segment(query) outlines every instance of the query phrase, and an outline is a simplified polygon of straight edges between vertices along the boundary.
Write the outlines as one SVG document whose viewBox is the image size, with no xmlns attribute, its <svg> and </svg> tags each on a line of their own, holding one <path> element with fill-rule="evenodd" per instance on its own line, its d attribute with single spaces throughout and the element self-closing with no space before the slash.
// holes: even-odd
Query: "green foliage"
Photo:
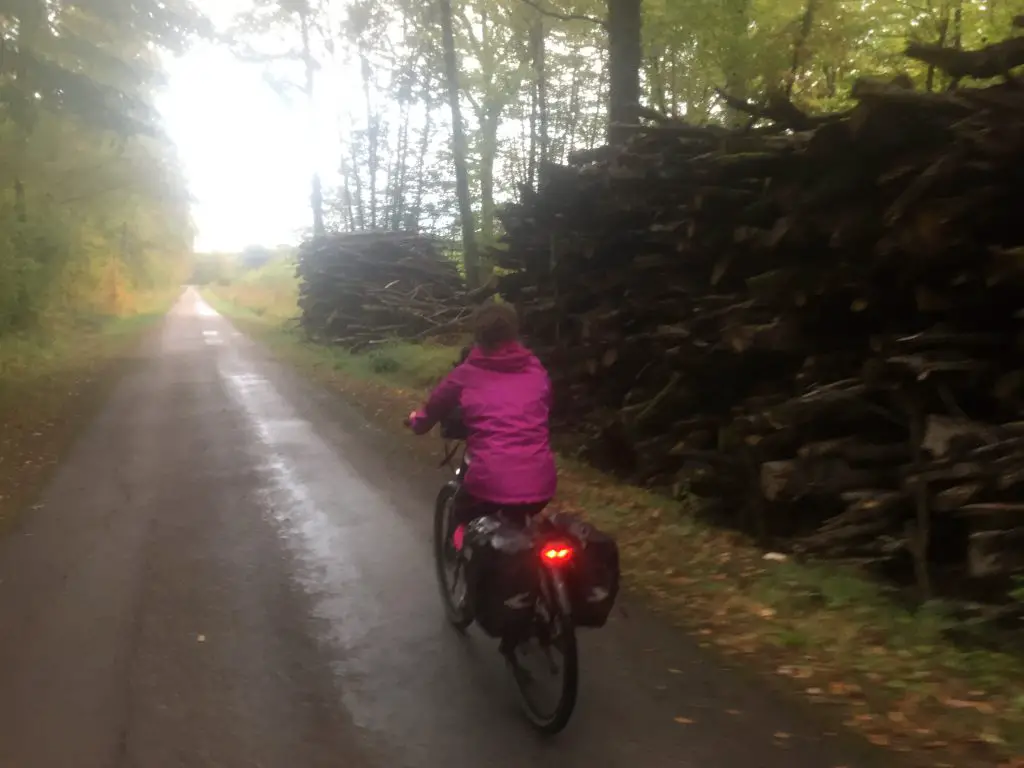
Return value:
<svg viewBox="0 0 1024 768">
<path fill-rule="evenodd" d="M 772 90 L 782 90 L 802 109 L 819 113 L 849 107 L 850 87 L 858 77 L 908 75 L 919 88 L 943 89 L 951 85 L 946 77 L 902 56 L 909 40 L 972 48 L 1007 36 L 1013 15 L 1024 12 L 1021 1 L 944 0 L 928 3 L 898 0 L 643 0 L 644 65 L 641 75 L 644 106 L 697 123 L 746 123 L 750 116 L 725 109 L 716 91 L 762 103 Z M 607 33 L 599 22 L 608 14 L 606 0 L 452 0 L 464 119 L 469 138 L 471 186 L 480 242 L 490 246 L 500 234 L 494 218 L 496 206 L 519 195 L 522 187 L 534 181 L 544 146 L 549 160 L 564 163 L 573 151 L 593 149 L 604 141 L 608 82 Z M 328 197 L 337 203 L 327 218 L 340 229 L 364 229 L 420 226 L 456 240 L 458 231 L 448 125 L 444 112 L 440 34 L 435 3 L 406 0 L 360 0 L 347 5 L 337 45 L 326 35 L 322 61 L 362 71 L 364 94 L 343 137 L 343 188 Z M 543 25 L 543 67 L 538 66 L 530 36 L 537 24 Z M 537 87 L 543 79 L 543 104 Z"/>
<path fill-rule="evenodd" d="M 192 283 L 216 287 L 216 295 L 228 302 L 268 321 L 291 321 L 299 314 L 298 301 L 298 280 L 295 273 L 295 253 L 290 249 L 280 249 L 273 252 L 266 264 L 256 268 L 249 268 L 241 256 L 225 254 L 205 254 L 197 257 Z"/>
<path fill-rule="evenodd" d="M 0 333 L 28 329 L 63 316 L 132 312 L 144 296 L 180 282 L 184 275 L 192 238 L 186 187 L 172 146 L 157 128 L 151 94 L 162 78 L 154 46 L 178 48 L 202 22 L 187 3 L 101 0 L 74 3 L 0 0 L 0 36 L 4 48 L 0 67 Z"/>
</svg>

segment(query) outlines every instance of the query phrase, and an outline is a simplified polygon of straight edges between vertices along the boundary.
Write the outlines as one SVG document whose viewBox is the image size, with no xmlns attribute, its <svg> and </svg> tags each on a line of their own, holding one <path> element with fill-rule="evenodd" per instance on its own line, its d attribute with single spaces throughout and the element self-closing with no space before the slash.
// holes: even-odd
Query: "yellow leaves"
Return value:
<svg viewBox="0 0 1024 768">
<path fill-rule="evenodd" d="M 995 713 L 995 709 L 990 703 L 982 701 L 976 701 L 962 700 L 949 698 L 943 702 L 946 706 L 952 709 L 972 709 L 979 713 L 983 714 L 990 715 Z"/>
<path fill-rule="evenodd" d="M 810 667 L 802 666 L 787 666 L 780 667 L 776 670 L 777 674 L 794 679 L 807 679 L 813 676 L 814 672 Z"/>
<path fill-rule="evenodd" d="M 836 696 L 857 696 L 862 694 L 862 690 L 859 685 L 834 681 L 829 684 L 828 689 L 830 694 Z"/>
<path fill-rule="evenodd" d="M 695 723 L 695 721 L 689 718 L 683 717 L 675 717 L 674 720 L 675 723 L 683 725 L 691 725 Z"/>
</svg>

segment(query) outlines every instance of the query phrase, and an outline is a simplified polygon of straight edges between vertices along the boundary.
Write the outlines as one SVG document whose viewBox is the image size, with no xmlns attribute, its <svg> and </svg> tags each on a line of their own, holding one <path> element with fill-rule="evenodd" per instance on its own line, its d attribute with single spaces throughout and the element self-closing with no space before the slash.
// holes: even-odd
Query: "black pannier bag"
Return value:
<svg viewBox="0 0 1024 768">
<path fill-rule="evenodd" d="M 484 516 L 473 521 L 467 528 L 464 540 L 463 555 L 466 561 L 466 574 L 468 595 L 475 619 L 484 632 L 493 637 L 518 634 L 532 619 L 539 586 L 539 560 L 531 537 L 526 531 L 495 516 Z"/>
<path fill-rule="evenodd" d="M 593 525 L 576 517 L 560 513 L 553 513 L 550 518 L 554 526 L 571 540 L 575 548 L 573 571 L 573 578 L 569 580 L 570 597 L 572 601 L 573 621 L 577 626 L 597 628 L 605 625 L 618 595 L 620 580 L 619 554 L 616 540 Z"/>
</svg>

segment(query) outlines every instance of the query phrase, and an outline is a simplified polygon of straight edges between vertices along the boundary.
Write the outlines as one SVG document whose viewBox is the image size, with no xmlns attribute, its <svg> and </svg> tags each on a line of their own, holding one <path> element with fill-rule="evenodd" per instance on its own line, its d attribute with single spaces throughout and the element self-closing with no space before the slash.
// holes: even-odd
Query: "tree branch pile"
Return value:
<svg viewBox="0 0 1024 768">
<path fill-rule="evenodd" d="M 1024 214 L 1024 92 L 1009 79 L 1003 84 L 941 93 L 916 93 L 904 83 L 859 82 L 853 111 L 827 118 L 798 118 L 743 130 L 670 125 L 638 129 L 626 146 L 581 156 L 573 165 L 547 168 L 539 192 L 502 212 L 507 249 L 496 254 L 508 273 L 499 290 L 521 309 L 525 334 L 553 373 L 556 425 L 582 432 L 590 461 L 638 483 L 702 497 L 708 509 L 769 541 L 787 541 L 801 551 L 870 562 L 913 573 L 926 593 L 937 575 L 952 572 L 985 579 L 1024 569 Z M 919 51 L 928 61 L 957 73 L 978 71 L 994 60 L 1016 62 L 1024 37 L 993 52 Z M 798 110 L 790 104 L 768 116 L 777 121 Z"/>
<path fill-rule="evenodd" d="M 301 325 L 310 337 L 319 341 L 357 349 L 394 338 L 409 339 L 435 338 L 458 333 L 468 317 L 471 302 L 455 263 L 445 256 L 438 240 L 423 235 L 394 232 L 366 232 L 350 234 L 331 234 L 306 240 L 299 249 L 297 272 L 300 282 Z"/>
</svg>

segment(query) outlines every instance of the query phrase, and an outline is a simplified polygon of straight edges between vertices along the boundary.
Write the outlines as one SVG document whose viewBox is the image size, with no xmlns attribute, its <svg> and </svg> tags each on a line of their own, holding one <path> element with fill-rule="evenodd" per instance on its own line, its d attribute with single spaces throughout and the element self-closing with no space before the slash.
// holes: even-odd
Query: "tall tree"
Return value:
<svg viewBox="0 0 1024 768">
<path fill-rule="evenodd" d="M 140 0 L 128 6 L 115 2 L 67 3 L 25 0 L 4 5 L 0 20 L 0 248 L 0 332 L 33 326 L 55 313 L 120 311 L 140 293 L 179 280 L 192 241 L 187 192 L 174 149 L 159 130 L 152 94 L 161 77 L 157 48 L 182 49 L 191 35 L 206 31 L 204 20 L 186 2 Z"/>
<path fill-rule="evenodd" d="M 238 55 L 245 60 L 259 62 L 271 67 L 276 64 L 299 63 L 301 70 L 301 82 L 297 83 L 288 75 L 282 77 L 268 68 L 266 79 L 284 99 L 289 100 L 293 90 L 301 91 L 307 113 L 307 136 L 303 139 L 313 145 L 317 132 L 315 113 L 316 74 L 320 66 L 314 36 L 324 37 L 320 22 L 324 12 L 321 0 L 253 0 L 253 7 L 237 15 L 233 29 L 225 36 L 231 41 Z M 322 181 L 318 170 L 314 168 L 311 175 L 310 202 L 313 232 L 317 235 L 324 233 L 324 219 Z M 271 36 L 278 45 L 267 50 Z"/>
<path fill-rule="evenodd" d="M 468 161 L 468 148 L 462 118 L 460 102 L 459 69 L 454 33 L 454 25 L 451 0 L 437 0 L 438 15 L 441 28 L 445 73 L 445 80 L 452 123 L 451 151 L 453 156 L 462 233 L 463 257 L 467 282 L 472 287 L 478 287 L 481 283 L 480 263 L 475 230 L 475 220 L 470 193 Z"/>
<path fill-rule="evenodd" d="M 607 19 L 609 62 L 609 139 L 615 141 L 615 126 L 634 122 L 640 101 L 640 74 L 643 58 L 642 33 L 642 0 L 608 0 L 608 15 Z"/>
</svg>

